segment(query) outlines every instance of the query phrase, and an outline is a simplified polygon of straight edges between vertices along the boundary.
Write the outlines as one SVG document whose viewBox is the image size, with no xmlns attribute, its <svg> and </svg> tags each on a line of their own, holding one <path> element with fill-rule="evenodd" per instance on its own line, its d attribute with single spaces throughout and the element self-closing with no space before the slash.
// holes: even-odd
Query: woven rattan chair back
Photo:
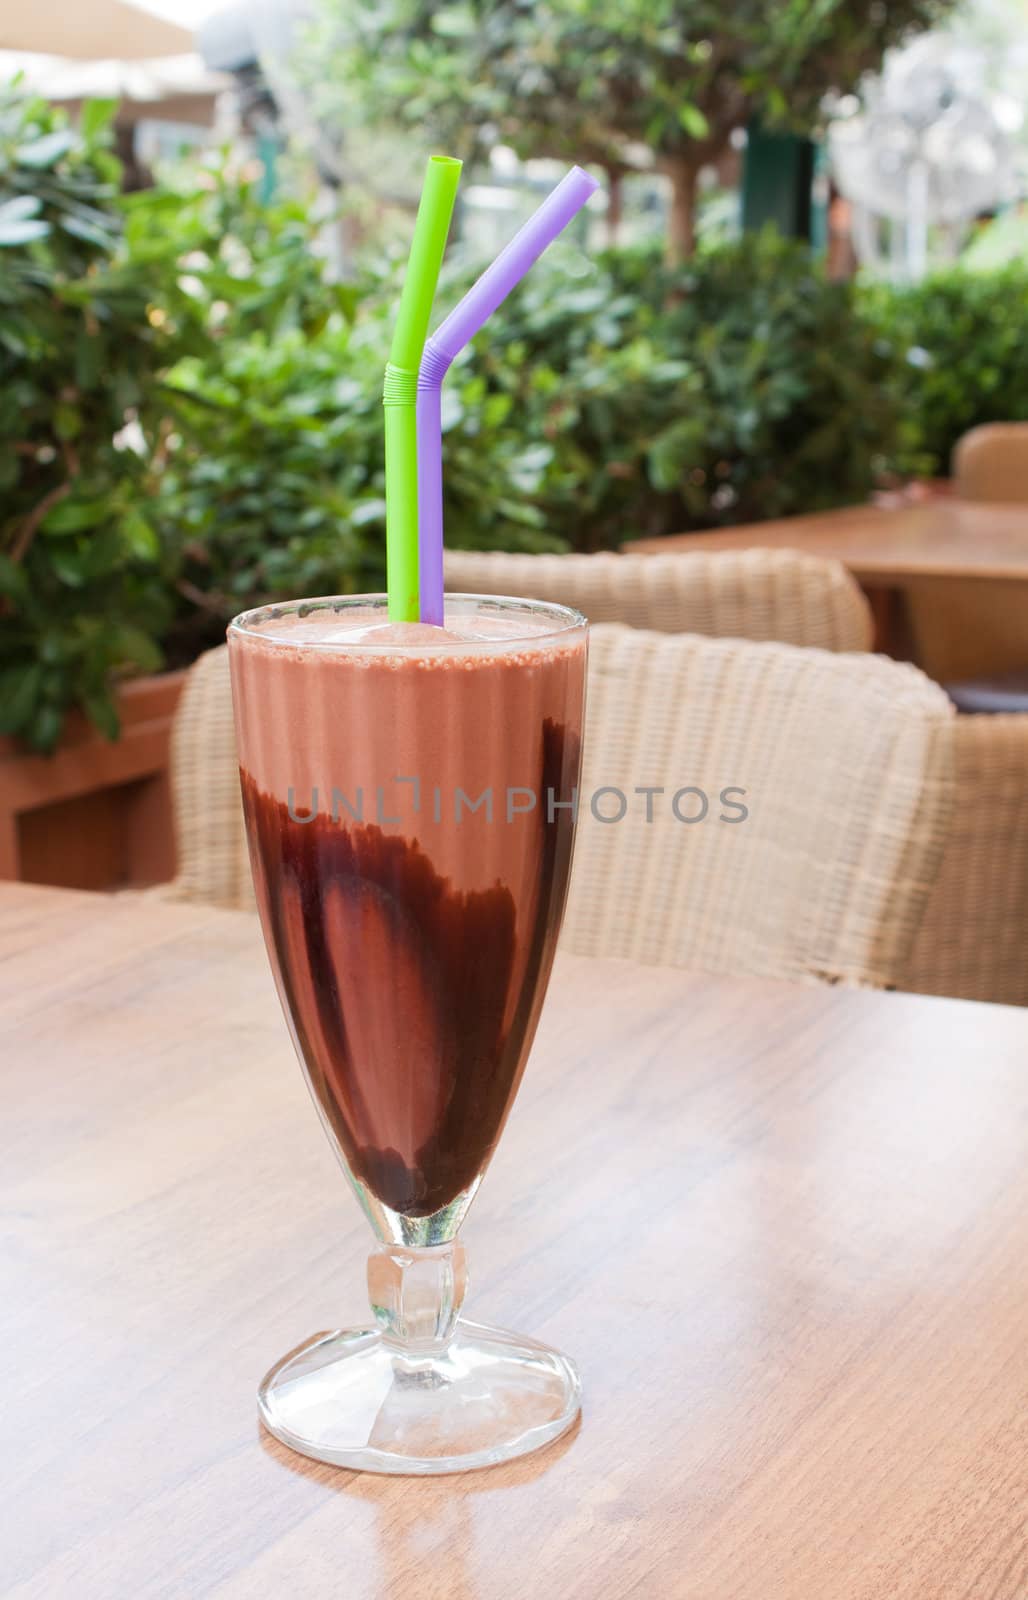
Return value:
<svg viewBox="0 0 1028 1600">
<path fill-rule="evenodd" d="M 986 424 L 970 430 L 958 440 L 953 453 L 953 476 L 957 494 L 963 499 L 982 502 L 1028 503 L 1028 422 Z"/>
<path fill-rule="evenodd" d="M 165 892 L 169 898 L 228 908 L 254 908 L 254 900 L 243 824 L 229 673 L 227 645 L 204 653 L 191 668 L 179 703 L 172 735 L 171 769 L 178 863 L 176 876 Z"/>
<path fill-rule="evenodd" d="M 841 655 L 774 644 L 668 636 L 617 626 L 593 629 L 579 831 L 564 941 L 575 952 L 728 973 L 882 986 L 898 983 L 937 872 L 950 819 L 953 712 L 943 692 L 915 669 L 873 655 Z"/>
<path fill-rule="evenodd" d="M 872 625 L 868 603 L 842 564 L 790 550 L 753 549 L 740 552 L 672 553 L 665 555 L 537 555 L 453 550 L 446 555 L 446 585 L 450 591 L 526 596 L 568 604 L 582 611 L 592 623 L 617 622 L 662 632 L 770 640 L 837 651 L 862 651 L 871 649 Z"/>
<path fill-rule="evenodd" d="M 954 722 L 955 794 L 952 820 L 940 871 L 916 939 L 903 987 L 917 992 L 1028 1006 L 1028 714 L 958 716 Z"/>
</svg>

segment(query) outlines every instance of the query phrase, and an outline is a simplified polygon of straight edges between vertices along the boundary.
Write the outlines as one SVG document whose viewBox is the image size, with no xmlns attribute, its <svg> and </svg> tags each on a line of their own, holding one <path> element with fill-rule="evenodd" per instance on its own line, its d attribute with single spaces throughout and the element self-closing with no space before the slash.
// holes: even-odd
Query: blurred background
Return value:
<svg viewBox="0 0 1028 1600">
<path fill-rule="evenodd" d="M 375 0 L 41 0 L 0 0 L 0 728 L 29 757 L 165 718 L 125 687 L 155 674 L 167 681 L 221 637 L 233 613 L 274 596 L 380 589 L 385 569 L 380 380 L 425 155 L 443 149 L 468 163 L 440 294 L 440 315 L 573 161 L 594 170 L 602 190 L 456 366 L 444 393 L 446 528 L 450 548 L 593 552 L 631 541 L 863 505 L 932 502 L 946 496 L 954 443 L 981 423 L 1028 421 L 1028 9 L 1024 0 L 871 0 L 865 4 L 668 3 L 664 0 Z M 81 880 L 85 868 L 50 861 L 62 791 L 48 785 L 30 778 L 49 806 L 48 844 L 9 834 L 5 871 Z"/>
</svg>

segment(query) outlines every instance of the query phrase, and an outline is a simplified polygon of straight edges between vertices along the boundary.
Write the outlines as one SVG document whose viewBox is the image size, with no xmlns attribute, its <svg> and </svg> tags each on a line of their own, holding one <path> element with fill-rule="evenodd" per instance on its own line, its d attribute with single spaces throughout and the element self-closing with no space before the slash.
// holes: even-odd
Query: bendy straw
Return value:
<svg viewBox="0 0 1028 1600">
<path fill-rule="evenodd" d="M 480 277 L 424 347 L 417 386 L 417 417 L 416 422 L 420 613 L 421 621 L 442 626 L 444 617 L 441 413 L 441 386 L 450 364 L 556 237 L 563 230 L 599 186 L 582 168 L 573 168 Z"/>
<path fill-rule="evenodd" d="M 428 162 L 383 386 L 387 544 L 387 580 L 390 621 L 418 620 L 418 513 L 416 411 L 417 378 L 458 186 L 462 163 L 454 158 L 432 156 Z"/>
</svg>

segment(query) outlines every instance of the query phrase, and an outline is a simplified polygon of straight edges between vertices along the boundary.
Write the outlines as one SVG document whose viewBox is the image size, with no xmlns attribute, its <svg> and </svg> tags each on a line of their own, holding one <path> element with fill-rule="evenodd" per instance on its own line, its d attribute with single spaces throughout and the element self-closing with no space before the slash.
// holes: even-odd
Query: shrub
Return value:
<svg viewBox="0 0 1028 1600">
<path fill-rule="evenodd" d="M 223 637 L 226 622 L 242 608 L 290 595 L 383 590 L 385 583 L 385 509 L 381 384 L 395 315 L 396 287 L 391 278 L 386 283 L 334 292 L 344 298 L 320 328 L 237 333 L 219 342 L 215 357 L 184 360 L 169 375 L 165 396 L 175 415 L 175 433 L 154 506 L 165 550 L 174 553 L 178 602 L 167 640 L 172 660 L 186 660 Z M 444 411 L 447 430 L 446 507 L 448 536 L 466 543 L 528 549 L 561 546 L 542 535 L 543 513 L 535 503 L 543 465 L 504 394 L 488 394 L 483 378 L 464 368 L 448 381 Z"/>
<path fill-rule="evenodd" d="M 209 168 L 185 167 L 174 182 L 126 198 L 118 193 L 120 170 L 108 147 L 111 104 L 88 106 L 76 131 L 52 108 L 10 91 L 0 96 L 0 730 L 43 750 L 54 748 L 69 708 L 77 705 L 112 738 L 118 733 L 114 688 L 125 673 L 185 661 L 219 638 L 234 611 L 284 593 L 379 588 L 384 585 L 384 516 L 380 390 L 396 301 L 396 282 L 388 270 L 359 287 L 328 284 L 314 246 L 316 229 L 302 200 L 263 205 L 254 183 L 226 168 L 223 152 Z M 541 484 L 539 460 L 509 404 L 467 370 L 448 385 L 445 420 L 453 435 L 447 482 L 448 513 L 466 540 L 551 548 L 532 497 Z M 482 430 L 500 429 L 483 450 Z"/>
<path fill-rule="evenodd" d="M 615 547 L 629 537 L 808 510 L 867 498 L 877 469 L 893 444 L 887 363 L 859 315 L 850 286 L 827 283 L 804 249 L 771 235 L 700 255 L 685 269 L 667 274 L 652 250 L 612 253 L 590 262 L 574 251 L 553 252 L 518 289 L 451 372 L 444 388 L 445 516 L 447 541 L 454 546 L 517 549 Z M 186 360 L 169 376 L 178 440 L 168 455 L 155 508 L 165 547 L 179 550 L 181 602 L 171 633 L 175 660 L 220 637 L 226 620 L 244 606 L 288 594 L 380 588 L 384 582 L 384 506 L 380 384 L 397 300 L 397 275 L 388 272 L 352 290 L 349 303 L 315 330 L 258 331 L 221 338 L 215 356 Z M 447 271 L 437 315 L 468 286 L 467 268 Z"/>
<path fill-rule="evenodd" d="M 566 259 L 538 270 L 491 323 L 470 364 L 494 394 L 506 394 L 527 442 L 548 456 L 538 500 L 547 528 L 579 550 L 618 545 L 629 537 L 791 514 L 865 499 L 894 446 L 897 413 L 890 389 L 890 359 L 864 320 L 852 285 L 828 282 L 806 248 L 768 233 L 698 253 L 684 268 L 665 270 L 651 248 L 607 254 L 592 262 Z"/>
<path fill-rule="evenodd" d="M 1028 420 L 1028 268 L 1019 263 L 985 275 L 952 268 L 909 287 L 870 286 L 861 293 L 866 314 L 876 328 L 890 366 L 895 407 L 907 421 L 891 463 L 898 473 L 946 474 L 955 441 L 968 429 L 984 422 Z"/>
<path fill-rule="evenodd" d="M 152 384 L 155 375 L 189 343 L 167 313 L 154 317 L 147 282 L 119 258 L 118 166 L 106 149 L 109 106 L 88 106 L 77 135 L 45 103 L 0 95 L 0 634 L 0 732 L 20 734 L 42 750 L 57 742 L 67 705 L 77 702 L 112 735 L 117 725 L 109 689 L 112 677 L 126 668 L 153 668 L 161 659 L 156 639 L 171 610 L 156 533 L 146 514 L 147 444 L 153 444 Z M 126 441 L 122 429 L 133 419 L 139 448 Z"/>
<path fill-rule="evenodd" d="M 184 606 L 181 542 L 165 515 L 164 475 L 182 439 L 174 430 L 166 374 L 189 359 L 216 371 L 234 345 L 259 325 L 272 337 L 324 327 L 341 295 L 325 286 L 302 204 L 263 208 L 251 184 L 194 168 L 184 185 L 121 197 L 119 165 L 108 149 L 111 103 L 87 104 L 77 131 L 49 106 L 10 91 L 0 97 L 0 732 L 18 734 L 38 750 L 55 746 L 68 708 L 77 704 L 112 738 L 118 730 L 113 688 L 125 672 L 155 669 Z"/>
</svg>

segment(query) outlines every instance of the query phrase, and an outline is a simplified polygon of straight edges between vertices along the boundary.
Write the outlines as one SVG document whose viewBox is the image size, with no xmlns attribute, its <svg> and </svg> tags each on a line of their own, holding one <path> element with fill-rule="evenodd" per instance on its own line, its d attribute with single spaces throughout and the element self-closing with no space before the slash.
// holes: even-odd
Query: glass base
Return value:
<svg viewBox="0 0 1028 1600">
<path fill-rule="evenodd" d="M 529 1339 L 460 1319 L 445 1347 L 424 1354 L 402 1350 L 376 1330 L 357 1329 L 316 1336 L 283 1359 L 267 1375 L 259 1387 L 259 1410 L 266 1428 L 283 1443 L 307 1457 L 352 1469 L 393 1474 L 425 1475 L 465 1471 L 493 1465 L 539 1449 L 567 1431 L 580 1411 L 581 1389 L 576 1367 L 557 1351 Z"/>
</svg>

